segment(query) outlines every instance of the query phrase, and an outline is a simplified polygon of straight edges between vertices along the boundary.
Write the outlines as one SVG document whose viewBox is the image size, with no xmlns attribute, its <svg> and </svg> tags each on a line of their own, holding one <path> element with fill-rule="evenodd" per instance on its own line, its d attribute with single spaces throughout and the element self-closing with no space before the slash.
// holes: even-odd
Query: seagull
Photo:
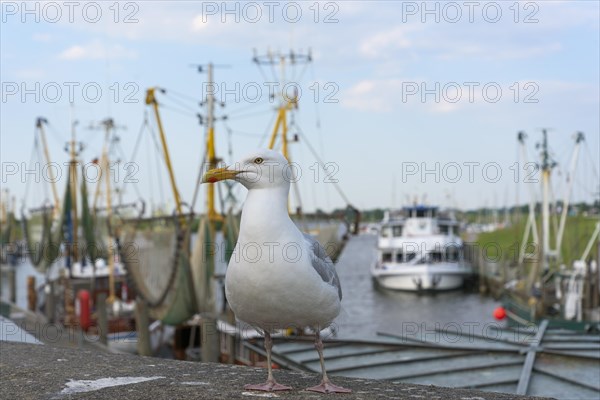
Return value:
<svg viewBox="0 0 600 400">
<path fill-rule="evenodd" d="M 228 179 L 236 180 L 248 189 L 247 197 L 243 207 L 238 240 L 226 271 L 225 288 L 227 301 L 238 319 L 255 327 L 264 334 L 264 343 L 267 356 L 268 377 L 266 383 L 245 385 L 246 390 L 272 391 L 291 390 L 291 387 L 276 383 L 272 371 L 271 358 L 272 342 L 271 335 L 275 330 L 311 327 L 315 333 L 315 346 L 320 358 L 322 377 L 321 383 L 306 390 L 324 393 L 348 393 L 352 391 L 333 384 L 328 377 L 324 366 L 323 345 L 319 331 L 329 326 L 340 312 L 342 295 L 340 282 L 333 263 L 321 245 L 310 236 L 302 233 L 290 218 L 288 211 L 288 198 L 291 180 L 296 179 L 288 160 L 281 154 L 273 150 L 259 149 L 230 167 L 212 169 L 204 174 L 202 181 L 212 183 Z"/>
</svg>

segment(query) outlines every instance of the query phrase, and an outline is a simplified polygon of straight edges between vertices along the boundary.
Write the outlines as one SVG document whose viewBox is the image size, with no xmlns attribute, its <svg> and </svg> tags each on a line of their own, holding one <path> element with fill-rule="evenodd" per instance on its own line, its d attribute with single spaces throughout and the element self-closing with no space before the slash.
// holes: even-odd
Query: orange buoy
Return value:
<svg viewBox="0 0 600 400">
<path fill-rule="evenodd" d="M 493 315 L 496 320 L 503 320 L 506 316 L 506 311 L 503 306 L 499 306 L 493 311 Z"/>
</svg>

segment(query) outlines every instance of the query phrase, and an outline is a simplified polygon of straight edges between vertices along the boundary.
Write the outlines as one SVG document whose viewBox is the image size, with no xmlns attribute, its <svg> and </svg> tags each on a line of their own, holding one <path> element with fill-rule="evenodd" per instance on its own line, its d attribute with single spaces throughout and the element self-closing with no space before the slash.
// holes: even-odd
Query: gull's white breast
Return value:
<svg viewBox="0 0 600 400">
<path fill-rule="evenodd" d="M 303 327 L 308 326 L 326 328 L 340 312 L 340 302 L 337 289 L 322 279 L 312 266 L 310 249 L 300 231 L 290 222 L 294 228 L 283 230 L 274 242 L 272 235 L 266 236 L 260 235 L 252 237 L 252 241 L 245 240 L 242 231 L 234 253 L 230 260 L 226 275 L 226 293 L 227 299 L 236 316 L 243 321 L 267 329 L 284 329 L 290 327 Z"/>
</svg>

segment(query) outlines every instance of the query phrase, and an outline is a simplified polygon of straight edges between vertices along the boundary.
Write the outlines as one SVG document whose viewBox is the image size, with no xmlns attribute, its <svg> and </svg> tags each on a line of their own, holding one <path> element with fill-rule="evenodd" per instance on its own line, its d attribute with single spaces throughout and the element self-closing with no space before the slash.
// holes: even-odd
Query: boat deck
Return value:
<svg viewBox="0 0 600 400">
<path fill-rule="evenodd" d="M 348 377 L 386 380 L 398 383 L 428 384 L 526 395 L 549 396 L 559 399 L 587 399 L 600 397 L 600 334 L 587 334 L 558 329 L 548 329 L 546 322 L 537 327 L 533 326 L 519 329 L 502 329 L 492 325 L 483 335 L 446 330 L 432 331 L 421 337 L 402 336 L 391 333 L 379 332 L 381 340 L 363 341 L 336 339 L 328 340 L 324 350 L 328 374 Z M 274 360 L 284 367 L 302 371 L 320 372 L 319 358 L 310 339 L 276 340 L 273 348 Z M 252 350 L 262 352 L 262 343 L 251 344 Z"/>
</svg>

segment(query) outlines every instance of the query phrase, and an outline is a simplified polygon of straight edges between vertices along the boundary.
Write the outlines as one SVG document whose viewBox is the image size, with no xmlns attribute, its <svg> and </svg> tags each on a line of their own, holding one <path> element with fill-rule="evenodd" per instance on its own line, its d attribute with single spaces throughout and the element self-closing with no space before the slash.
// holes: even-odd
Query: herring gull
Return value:
<svg viewBox="0 0 600 400">
<path fill-rule="evenodd" d="M 340 312 L 342 295 L 339 279 L 332 262 L 321 245 L 315 240 L 301 232 L 290 218 L 288 211 L 288 196 L 293 171 L 284 156 L 276 151 L 261 149 L 244 158 L 233 166 L 209 170 L 203 177 L 203 182 L 212 183 L 231 178 L 249 189 L 243 208 L 238 241 L 227 267 L 225 285 L 226 297 L 237 318 L 257 328 L 264 333 L 267 357 L 268 377 L 266 383 L 246 385 L 244 389 L 267 391 L 290 390 L 291 387 L 277 383 L 273 377 L 271 361 L 272 340 L 271 335 L 275 330 L 311 327 L 315 332 L 315 346 L 320 358 L 322 373 L 322 383 L 307 390 L 325 393 L 347 393 L 351 390 L 334 385 L 327 376 L 324 363 L 323 345 L 319 332 L 330 325 Z"/>
</svg>

